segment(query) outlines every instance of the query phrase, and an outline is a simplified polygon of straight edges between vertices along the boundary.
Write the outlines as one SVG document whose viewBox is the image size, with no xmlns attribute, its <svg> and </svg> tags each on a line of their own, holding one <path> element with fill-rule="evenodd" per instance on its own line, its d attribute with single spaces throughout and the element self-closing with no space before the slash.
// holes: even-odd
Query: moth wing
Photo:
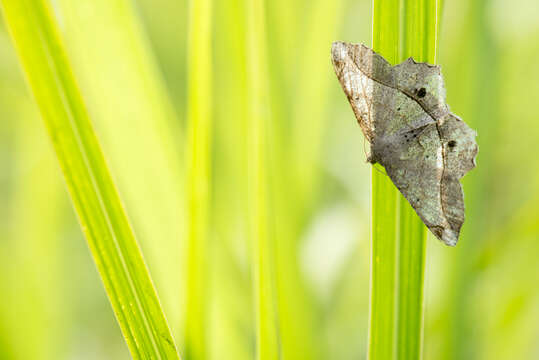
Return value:
<svg viewBox="0 0 539 360">
<path fill-rule="evenodd" d="M 396 67 L 392 67 L 383 57 L 364 45 L 339 42 L 334 42 L 332 49 L 332 60 L 337 76 L 364 133 L 371 145 L 375 139 L 390 136 L 424 126 L 435 121 L 412 97 L 399 90 L 397 84 L 399 74 L 395 71 Z"/>
<path fill-rule="evenodd" d="M 415 62 L 411 57 L 405 61 L 399 64 L 394 67 L 396 88 L 414 100 L 434 119 L 440 119 L 444 117 L 449 113 L 449 109 L 446 103 L 446 91 L 440 67 L 423 62 Z"/>
<path fill-rule="evenodd" d="M 366 50 L 359 46 L 342 42 L 335 42 L 332 46 L 332 61 L 335 72 L 344 91 L 351 105 L 357 120 L 367 140 L 371 143 L 374 138 L 374 121 L 372 111 L 373 90 L 376 85 L 360 69 L 353 60 L 355 56 L 362 57 L 359 53 L 364 53 Z M 382 57 L 381 61 L 385 61 Z"/>
<path fill-rule="evenodd" d="M 451 226 L 458 234 L 465 218 L 464 213 L 465 209 L 464 205 L 462 185 L 459 180 L 469 171 L 475 167 L 475 158 L 478 151 L 478 147 L 475 140 L 476 132 L 470 128 L 467 124 L 452 114 L 450 114 L 440 122 L 439 129 L 442 141 L 444 161 L 444 172 L 441 180 L 442 202 L 445 212 L 446 217 Z"/>
<path fill-rule="evenodd" d="M 380 162 L 385 168 L 388 175 L 399 190 L 412 206 L 423 222 L 437 238 L 449 245 L 454 246 L 458 238 L 460 227 L 453 227 L 448 219 L 443 202 L 443 193 L 441 187 L 441 181 L 444 174 L 444 167 L 443 148 L 437 126 L 434 122 L 418 129 L 382 140 L 383 147 L 380 151 Z"/>
</svg>

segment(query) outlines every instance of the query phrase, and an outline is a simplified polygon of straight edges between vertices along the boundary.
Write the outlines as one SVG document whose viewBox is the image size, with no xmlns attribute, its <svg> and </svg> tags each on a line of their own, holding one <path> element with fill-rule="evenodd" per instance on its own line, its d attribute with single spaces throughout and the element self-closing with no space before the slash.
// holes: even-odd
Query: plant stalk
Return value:
<svg viewBox="0 0 539 360">
<path fill-rule="evenodd" d="M 163 313 L 148 271 L 122 203 L 109 171 L 65 51 L 53 10 L 48 2 L 41 0 L 1 0 L 0 5 L 23 69 L 48 131 L 84 234 L 127 344 L 134 359 L 179 359 L 170 330 Z"/>
<path fill-rule="evenodd" d="M 267 78 L 265 16 L 265 0 L 247 0 L 247 70 L 249 102 L 248 107 L 248 129 L 249 143 L 248 166 L 248 189 L 250 224 L 250 233 L 252 241 L 252 248 L 253 284 L 255 304 L 256 339 L 256 359 L 261 360 L 275 360 L 280 358 L 280 354 L 277 309 L 275 258 L 273 231 L 269 221 L 269 210 L 271 206 L 269 196 L 269 177 L 266 171 L 268 164 L 268 136 L 270 131 L 269 86 Z"/>
<path fill-rule="evenodd" d="M 369 338 L 369 359 L 421 359 L 422 354 L 424 306 L 423 296 L 426 246 L 426 228 L 408 202 L 395 188 L 388 177 L 373 168 L 372 176 L 373 198 L 373 230 L 371 252 L 371 298 Z M 394 65 L 411 56 L 417 61 L 435 62 L 435 53 L 440 12 L 438 0 L 396 0 L 388 1 L 374 0 L 373 13 L 373 48 Z"/>
<path fill-rule="evenodd" d="M 188 111 L 187 116 L 189 129 L 188 134 L 187 166 L 188 204 L 187 277 L 187 292 L 185 328 L 186 358 L 190 360 L 203 360 L 207 359 L 208 295 L 208 266 L 212 263 L 208 261 L 210 254 L 208 248 L 210 220 L 211 152 L 211 116 L 212 99 L 211 95 L 212 81 L 211 48 L 211 22 L 212 0 L 192 0 L 189 5 L 188 56 Z"/>
</svg>

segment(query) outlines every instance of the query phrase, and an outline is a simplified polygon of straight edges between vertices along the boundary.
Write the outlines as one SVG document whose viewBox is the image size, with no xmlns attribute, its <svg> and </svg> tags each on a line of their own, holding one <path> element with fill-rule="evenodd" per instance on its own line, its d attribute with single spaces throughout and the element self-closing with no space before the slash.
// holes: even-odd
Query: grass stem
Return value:
<svg viewBox="0 0 539 360">
<path fill-rule="evenodd" d="M 275 265 L 275 252 L 273 238 L 269 220 L 269 211 L 270 207 L 268 193 L 269 189 L 267 169 L 268 159 L 267 153 L 270 111 L 268 104 L 269 85 L 267 79 L 266 44 L 264 0 L 247 0 L 247 49 L 248 89 L 249 98 L 248 111 L 249 130 L 248 179 L 249 177 L 248 192 L 251 224 L 253 280 L 254 288 L 256 332 L 256 359 L 261 360 L 274 360 L 280 358 L 276 302 Z"/>
<path fill-rule="evenodd" d="M 116 316 L 133 357 L 137 359 L 180 359 L 149 274 L 116 188 L 113 182 L 66 55 L 52 8 L 49 3 L 42 0 L 1 0 L 3 12 L 25 74 L 46 126 L 67 184 L 68 189 L 82 228 Z"/>
<path fill-rule="evenodd" d="M 185 335 L 186 339 L 186 359 L 191 360 L 206 360 L 206 353 L 208 289 L 208 270 L 209 262 L 208 239 L 210 222 L 209 217 L 211 176 L 210 171 L 211 165 L 211 75 L 212 71 L 211 58 L 211 14 L 212 0 L 191 0 L 189 9 L 188 54 L 188 111 L 187 115 L 189 128 L 188 135 L 188 158 L 187 162 L 188 180 L 188 213 L 187 290 Z"/>
<path fill-rule="evenodd" d="M 415 212 L 403 196 L 397 192 L 387 176 L 373 169 L 372 175 L 373 199 L 373 228 L 371 262 L 371 297 L 369 343 L 369 359 L 420 359 L 422 354 L 423 324 L 423 293 L 426 245 L 426 229 Z M 439 15 L 438 0 L 402 0 L 384 1 L 374 0 L 373 15 L 373 48 L 394 65 L 412 55 L 416 61 L 427 61 L 434 64 Z"/>
<path fill-rule="evenodd" d="M 396 286 L 397 218 L 396 208 L 397 193 L 396 189 L 391 181 L 383 171 L 378 168 L 372 167 L 372 225 L 371 258 L 370 292 L 369 327 L 368 360 L 386 359 L 394 358 L 396 304 L 395 293 Z M 373 49 L 383 55 L 388 61 L 395 63 L 398 57 L 399 41 L 399 0 L 380 1 L 374 0 L 373 7 Z"/>
</svg>

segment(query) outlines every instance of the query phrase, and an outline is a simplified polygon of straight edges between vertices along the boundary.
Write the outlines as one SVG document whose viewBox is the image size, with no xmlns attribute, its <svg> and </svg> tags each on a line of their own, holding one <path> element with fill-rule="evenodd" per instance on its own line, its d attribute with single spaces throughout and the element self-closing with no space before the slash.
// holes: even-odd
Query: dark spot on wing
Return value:
<svg viewBox="0 0 539 360">
<path fill-rule="evenodd" d="M 423 98 L 426 94 L 426 89 L 422 87 L 423 88 L 418 89 L 417 91 L 417 95 L 419 98 Z"/>
<path fill-rule="evenodd" d="M 456 141 L 454 140 L 452 140 L 448 142 L 448 144 L 449 148 L 453 149 L 456 145 Z"/>
</svg>

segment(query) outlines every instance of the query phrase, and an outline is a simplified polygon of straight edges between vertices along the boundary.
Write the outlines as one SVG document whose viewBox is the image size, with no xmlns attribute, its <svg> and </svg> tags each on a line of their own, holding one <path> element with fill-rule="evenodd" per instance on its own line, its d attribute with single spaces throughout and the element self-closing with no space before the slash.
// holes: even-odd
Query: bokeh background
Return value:
<svg viewBox="0 0 539 360">
<path fill-rule="evenodd" d="M 536 108 L 539 97 L 539 7 L 535 0 L 457 0 L 445 1 L 438 49 L 451 109 L 479 132 L 478 167 L 464 178 L 467 219 L 457 248 L 446 247 L 429 235 L 426 278 L 425 359 L 539 359 L 539 161 L 538 157 L 539 119 Z M 366 144 L 334 75 L 328 55 L 332 40 L 371 43 L 371 0 L 276 0 L 267 2 L 267 39 L 269 99 L 275 131 L 271 138 L 271 172 L 276 206 L 271 216 L 276 226 L 279 304 L 283 350 L 290 359 L 362 359 L 366 357 L 369 279 L 370 165 L 365 162 Z M 182 322 L 185 316 L 184 280 L 185 214 L 186 81 L 189 72 L 186 66 L 188 7 L 186 0 L 53 0 L 68 52 L 96 129 L 144 253 L 163 306 L 181 350 L 183 341 Z M 5 26 L 0 25 L 0 359 L 128 359 L 129 355 L 77 222 L 44 127 L 26 86 Z M 246 74 L 246 23 L 244 0 L 214 1 L 213 34 L 213 94 L 207 101 L 213 112 L 212 208 L 210 250 L 207 258 L 209 299 L 208 343 L 210 359 L 253 359 L 254 346 L 249 249 L 246 234 Z"/>
</svg>

